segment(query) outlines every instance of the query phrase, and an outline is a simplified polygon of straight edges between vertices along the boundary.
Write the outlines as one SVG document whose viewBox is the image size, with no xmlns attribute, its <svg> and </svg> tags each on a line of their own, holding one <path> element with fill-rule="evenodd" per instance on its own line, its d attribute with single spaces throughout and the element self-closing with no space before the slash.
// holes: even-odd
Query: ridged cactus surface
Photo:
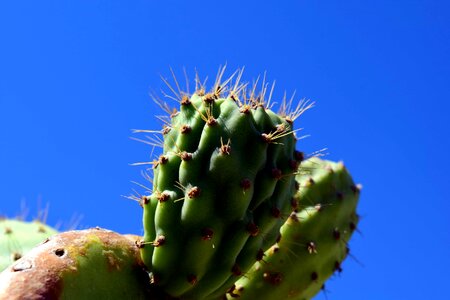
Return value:
<svg viewBox="0 0 450 300">
<path fill-rule="evenodd" d="M 9 265 L 20 258 L 28 252 L 34 247 L 49 237 L 57 233 L 55 229 L 50 227 L 39 221 L 35 221 L 29 222 L 16 219 L 10 219 L 4 218 L 0 220 L 0 272 L 6 268 Z"/>
<path fill-rule="evenodd" d="M 302 163 L 301 174 L 296 177 L 300 184 L 300 189 L 296 195 L 298 203 L 298 209 L 292 213 L 281 229 L 279 241 L 265 252 L 263 259 L 255 264 L 245 277 L 236 282 L 234 290 L 227 295 L 229 299 L 237 298 L 242 300 L 263 299 L 292 299 L 299 300 L 310 299 L 322 289 L 326 280 L 334 273 L 342 271 L 341 265 L 349 251 L 348 242 L 358 223 L 356 208 L 359 196 L 359 187 L 355 185 L 350 175 L 342 163 L 335 163 L 317 158 L 312 158 Z"/>
<path fill-rule="evenodd" d="M 298 107 L 294 114 L 274 113 L 264 101 L 264 94 L 246 93 L 238 83 L 229 88 L 217 81 L 210 94 L 200 87 L 192 96 L 184 95 L 179 98 L 180 108 L 172 113 L 170 119 L 162 131 L 164 140 L 163 153 L 154 164 L 153 193 L 142 199 L 145 236 L 141 244 L 143 260 L 151 272 L 153 284 L 163 288 L 172 296 L 187 299 L 201 299 L 223 293 L 250 268 L 264 250 L 274 243 L 284 219 L 291 211 L 292 197 L 295 193 L 295 175 L 303 155 L 295 150 L 296 140 L 293 128 L 293 119 L 301 113 L 304 107 Z"/>
</svg>

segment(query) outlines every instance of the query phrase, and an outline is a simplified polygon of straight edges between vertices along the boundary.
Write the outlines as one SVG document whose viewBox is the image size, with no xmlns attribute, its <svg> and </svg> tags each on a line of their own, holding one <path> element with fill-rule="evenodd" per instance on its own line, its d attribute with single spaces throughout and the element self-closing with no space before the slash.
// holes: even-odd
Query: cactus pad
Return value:
<svg viewBox="0 0 450 300">
<path fill-rule="evenodd" d="M 297 300 L 310 299 L 323 288 L 325 282 L 333 273 L 342 271 L 341 265 L 348 253 L 348 242 L 357 225 L 358 219 L 356 208 L 359 196 L 359 187 L 355 186 L 349 174 L 341 163 L 335 163 L 313 158 L 302 163 L 301 174 L 296 177 L 300 184 L 300 189 L 296 196 L 298 203 L 298 210 L 293 212 L 281 229 L 280 240 L 267 251 L 261 261 L 257 262 L 247 274 L 235 284 L 235 288 L 227 295 L 229 299 L 293 299 Z"/>
<path fill-rule="evenodd" d="M 96 228 L 87 230 L 63 232 L 50 238 L 6 269 L 0 275 L 0 299 L 97 299 L 151 299 L 148 273 L 144 271 L 143 266 L 136 243 L 138 237 L 132 238 L 110 231 Z"/>
</svg>

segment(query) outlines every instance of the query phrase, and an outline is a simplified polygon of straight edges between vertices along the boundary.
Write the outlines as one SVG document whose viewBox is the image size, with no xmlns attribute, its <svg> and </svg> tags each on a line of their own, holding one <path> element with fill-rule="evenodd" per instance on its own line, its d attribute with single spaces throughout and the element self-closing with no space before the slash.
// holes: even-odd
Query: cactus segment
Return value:
<svg viewBox="0 0 450 300">
<path fill-rule="evenodd" d="M 123 236 L 111 231 L 96 228 L 87 230 L 65 232 L 51 237 L 6 269 L 0 275 L 0 299 L 99 299 L 150 299 L 151 294 L 148 273 L 144 270 L 136 242 L 140 237 Z"/>
<path fill-rule="evenodd" d="M 13 219 L 8 219 L 0 219 L 0 272 L 15 261 L 19 259 L 41 242 L 53 235 L 58 233 L 56 230 L 38 221 L 29 222 Z"/>
<path fill-rule="evenodd" d="M 251 267 L 261 249 L 265 250 L 276 241 L 273 232 L 277 232 L 282 224 L 280 215 L 289 215 L 292 196 L 295 192 L 295 173 L 300 162 L 295 150 L 296 139 L 292 127 L 292 120 L 285 115 L 272 112 L 263 101 L 264 95 L 244 95 L 244 92 L 228 91 L 228 95 L 221 95 L 227 88 L 217 83 L 215 89 L 210 93 L 205 94 L 202 88 L 191 96 L 182 96 L 179 110 L 171 115 L 171 119 L 162 132 L 164 140 L 163 153 L 154 163 L 153 192 L 143 203 L 144 238 L 141 244 L 141 251 L 144 262 L 151 272 L 152 282 L 166 291 L 172 296 L 187 299 L 200 299 L 216 292 L 224 292 Z"/>
<path fill-rule="evenodd" d="M 297 300 L 310 299 L 323 288 L 326 280 L 334 273 L 342 271 L 342 263 L 348 254 L 348 241 L 355 230 L 358 220 L 356 209 L 360 189 L 354 184 L 352 179 L 342 163 L 335 163 L 317 158 L 311 158 L 302 164 L 297 179 L 301 186 L 295 197 L 298 202 L 298 210 L 293 212 L 280 230 L 280 238 L 248 272 L 239 280 L 235 283 L 235 287 L 227 295 L 227 299 L 293 299 Z"/>
</svg>

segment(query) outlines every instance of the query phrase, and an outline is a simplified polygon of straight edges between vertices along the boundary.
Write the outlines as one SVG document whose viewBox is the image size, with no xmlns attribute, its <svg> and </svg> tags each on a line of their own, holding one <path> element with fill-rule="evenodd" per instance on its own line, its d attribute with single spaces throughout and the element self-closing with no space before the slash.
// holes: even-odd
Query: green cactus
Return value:
<svg viewBox="0 0 450 300">
<path fill-rule="evenodd" d="M 153 191 L 150 196 L 142 198 L 141 203 L 144 209 L 143 221 L 145 233 L 144 238 L 140 244 L 143 260 L 151 272 L 153 284 L 163 288 L 172 296 L 187 299 L 201 299 L 217 293 L 224 293 L 253 265 L 259 254 L 275 242 L 279 229 L 284 222 L 283 217 L 291 212 L 292 197 L 295 193 L 295 176 L 299 164 L 303 158 L 302 153 L 295 150 L 296 140 L 293 129 L 293 120 L 312 105 L 300 105 L 291 113 L 286 112 L 288 105 L 284 102 L 282 112 L 277 114 L 270 110 L 270 99 L 265 103 L 266 83 L 260 94 L 256 94 L 254 88 L 249 94 L 245 90 L 245 85 L 239 83 L 241 72 L 233 85 L 230 78 L 223 83 L 219 80 L 224 72 L 219 72 L 218 79 L 210 93 L 205 93 L 204 87 L 198 86 L 194 95 L 179 94 L 180 110 L 172 112 L 170 122 L 165 125 L 162 131 L 164 139 L 163 154 L 154 163 Z"/>
<path fill-rule="evenodd" d="M 356 212 L 360 189 L 354 182 L 342 163 L 335 163 L 314 157 L 304 161 L 303 153 L 295 149 L 297 140 L 293 126 L 294 120 L 313 105 L 303 101 L 290 112 L 292 103 L 283 99 L 280 113 L 273 113 L 270 102 L 272 91 L 266 100 L 267 84 L 263 82 L 261 92 L 255 93 L 257 82 L 248 93 L 245 85 L 239 82 L 243 72 L 237 72 L 222 83 L 224 68 L 219 71 L 217 79 L 211 92 L 207 93 L 198 79 L 195 94 L 182 93 L 175 78 L 177 90 L 169 86 L 177 96 L 180 104 L 179 110 L 167 110 L 171 116 L 161 131 L 163 135 L 163 154 L 153 162 L 152 194 L 138 198 L 143 210 L 144 237 L 120 234 L 99 228 L 61 233 L 39 222 L 0 219 L 0 272 L 0 300 L 7 299 L 185 299 L 211 300 L 216 299 L 310 299 L 322 289 L 326 280 L 334 273 L 343 271 L 341 266 L 349 251 L 348 242 L 356 228 L 359 218 Z"/>
<path fill-rule="evenodd" d="M 356 210 L 360 188 L 354 184 L 352 179 L 342 163 L 335 163 L 317 158 L 311 158 L 303 163 L 301 167 L 301 174 L 296 177 L 300 184 L 300 189 L 296 195 L 298 203 L 298 209 L 292 213 L 281 229 L 279 241 L 264 253 L 264 257 L 252 267 L 245 277 L 236 282 L 234 290 L 230 291 L 227 296 L 229 300 L 238 297 L 242 300 L 253 299 L 293 299 L 297 300 L 310 299 L 323 288 L 325 282 L 334 272 L 341 272 L 341 265 L 348 253 L 347 243 L 355 229 L 358 221 Z"/>
<path fill-rule="evenodd" d="M 139 237 L 121 235 L 111 231 L 96 228 L 88 230 L 68 231 L 51 237 L 44 243 L 35 248 L 0 274 L 0 299 L 97 299 L 164 299 L 163 295 L 156 295 L 151 289 L 148 274 L 143 268 L 143 264 L 136 243 Z"/>
<path fill-rule="evenodd" d="M 39 221 L 28 222 L 16 219 L 0 219 L 0 272 L 15 261 L 20 258 L 45 239 L 57 233 L 57 231 L 49 226 L 46 225 Z"/>
</svg>

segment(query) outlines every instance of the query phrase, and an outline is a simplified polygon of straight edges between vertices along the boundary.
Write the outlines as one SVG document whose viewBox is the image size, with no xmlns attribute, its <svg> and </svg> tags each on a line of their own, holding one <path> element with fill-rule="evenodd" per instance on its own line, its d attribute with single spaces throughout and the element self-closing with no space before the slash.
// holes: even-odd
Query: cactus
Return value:
<svg viewBox="0 0 450 300">
<path fill-rule="evenodd" d="M 98 299 L 151 299 L 151 297 L 164 297 L 152 295 L 147 273 L 144 269 L 136 243 L 137 237 L 123 236 L 114 232 L 97 228 L 86 230 L 65 232 L 51 237 L 6 269 L 0 275 L 0 299 Z"/>
<path fill-rule="evenodd" d="M 57 231 L 51 227 L 46 225 L 39 221 L 28 222 L 16 219 L 0 219 L 0 272 L 6 268 L 9 265 L 24 255 L 38 244 L 47 238 L 57 233 Z"/>
<path fill-rule="evenodd" d="M 292 197 L 295 192 L 295 176 L 299 164 L 303 158 L 302 153 L 295 150 L 296 140 L 293 129 L 293 120 L 312 105 L 300 105 L 291 113 L 285 112 L 289 104 L 284 103 L 281 113 L 277 114 L 270 109 L 270 99 L 265 102 L 266 83 L 260 94 L 256 94 L 254 87 L 251 93 L 246 93 L 245 86 L 239 83 L 241 72 L 233 86 L 230 79 L 221 82 L 223 68 L 211 92 L 206 93 L 203 86 L 197 86 L 196 92 L 190 96 L 181 93 L 179 97 L 180 109 L 171 113 L 170 122 L 165 125 L 162 131 L 164 139 L 163 154 L 154 162 L 153 193 L 149 196 L 143 197 L 141 203 L 144 209 L 143 221 L 145 234 L 140 246 L 144 263 L 150 268 L 153 283 L 163 288 L 172 296 L 187 299 L 200 299 L 216 293 L 223 293 L 252 266 L 259 254 L 275 242 L 279 229 L 283 223 L 283 216 L 290 215 Z"/>
<path fill-rule="evenodd" d="M 273 88 L 267 98 L 267 83 L 263 82 L 261 92 L 256 93 L 257 81 L 248 92 L 246 84 L 240 84 L 241 70 L 222 82 L 225 67 L 219 73 L 212 89 L 208 94 L 198 80 L 194 94 L 182 93 L 175 78 L 176 88 L 169 86 L 181 105 L 178 110 L 170 110 L 167 104 L 160 104 L 171 115 L 161 130 L 163 154 L 151 163 L 154 174 L 150 195 L 136 198 L 143 208 L 144 237 L 120 235 L 100 228 L 78 231 L 70 231 L 52 236 L 8 267 L 0 275 L 0 299 L 186 299 L 210 300 L 215 299 L 310 299 L 324 287 L 324 283 L 334 272 L 342 272 L 341 264 L 348 254 L 347 243 L 355 230 L 359 219 L 356 210 L 360 188 L 356 186 L 343 164 L 325 161 L 315 157 L 304 161 L 304 154 L 296 149 L 297 138 L 292 123 L 313 103 L 301 102 L 291 111 L 291 103 L 284 98 L 279 113 L 273 112 L 270 104 Z M 27 235 L 34 231 L 28 228 L 18 236 L 20 225 L 6 226 L 0 248 L 9 258 L 16 249 L 27 250 L 26 246 L 17 242 L 31 241 Z M 40 223 L 40 229 L 51 230 Z"/>
<path fill-rule="evenodd" d="M 235 287 L 228 295 L 228 299 L 238 298 L 242 300 L 251 299 L 294 299 L 298 300 L 309 299 L 322 289 L 326 280 L 334 273 L 342 271 L 341 265 L 349 250 L 347 243 L 356 228 L 358 217 L 355 210 L 358 200 L 360 188 L 353 183 L 352 179 L 342 163 L 338 163 L 312 158 L 302 163 L 301 174 L 296 177 L 300 184 L 300 189 L 296 196 L 298 203 L 298 210 L 293 212 L 281 229 L 279 241 L 265 252 L 263 259 L 255 264 L 245 277 L 236 282 Z"/>
</svg>

